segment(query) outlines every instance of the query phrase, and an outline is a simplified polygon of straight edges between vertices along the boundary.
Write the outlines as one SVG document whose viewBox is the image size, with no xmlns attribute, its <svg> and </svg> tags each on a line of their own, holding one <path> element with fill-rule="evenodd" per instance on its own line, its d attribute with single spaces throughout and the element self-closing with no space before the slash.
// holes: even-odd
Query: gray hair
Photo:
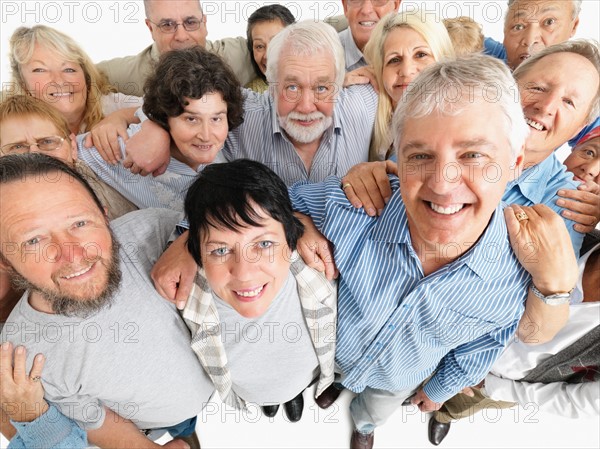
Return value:
<svg viewBox="0 0 600 449">
<path fill-rule="evenodd" d="M 578 17 L 581 10 L 582 2 L 584 0 L 571 0 L 572 4 L 572 20 L 574 20 Z M 506 13 L 505 22 L 508 20 L 510 8 L 517 0 L 508 0 L 508 9 Z"/>
<path fill-rule="evenodd" d="M 266 76 L 269 83 L 273 84 L 277 82 L 279 59 L 283 49 L 289 49 L 293 55 L 310 57 L 316 54 L 325 52 L 330 53 L 333 58 L 335 69 L 335 82 L 337 86 L 342 87 L 345 75 L 345 63 L 344 50 L 342 46 L 338 35 L 334 28 L 322 22 L 317 22 L 310 20 L 305 20 L 289 26 L 284 29 L 274 36 L 267 49 L 267 65 Z"/>
<path fill-rule="evenodd" d="M 597 69 L 600 78 L 600 56 L 599 45 L 597 41 L 589 39 L 574 39 L 547 47 L 526 60 L 522 63 L 514 70 L 513 75 L 517 81 L 532 69 L 536 63 L 546 56 L 558 53 L 567 52 L 577 54 L 587 59 Z M 588 123 L 595 119 L 600 113 L 600 83 L 594 95 L 586 121 Z M 576 73 L 572 77 L 574 83 L 576 83 Z"/>
<path fill-rule="evenodd" d="M 425 69 L 408 88 L 397 106 L 392 122 L 392 132 L 394 136 L 394 151 L 398 151 L 406 120 L 410 118 L 421 118 L 436 112 L 454 116 L 458 115 L 472 104 L 483 101 L 497 104 L 503 112 L 505 133 L 509 140 L 514 159 L 519 155 L 529 133 L 529 128 L 526 123 L 519 97 L 518 89 L 509 69 L 501 60 L 488 56 L 475 54 L 466 57 L 437 63 Z"/>
<path fill-rule="evenodd" d="M 143 0 L 144 9 L 145 13 L 145 17 L 148 19 L 150 19 L 151 4 L 153 1 L 158 1 L 156 0 Z M 201 10 L 200 0 L 198 0 L 199 7 Z M 163 0 L 161 1 L 165 1 L 167 0 Z"/>
</svg>

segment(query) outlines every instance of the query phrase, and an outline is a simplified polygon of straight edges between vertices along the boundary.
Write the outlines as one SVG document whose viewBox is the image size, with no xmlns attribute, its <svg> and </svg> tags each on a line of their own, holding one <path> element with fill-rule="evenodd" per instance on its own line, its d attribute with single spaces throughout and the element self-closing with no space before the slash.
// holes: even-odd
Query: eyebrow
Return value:
<svg viewBox="0 0 600 449">
<path fill-rule="evenodd" d="M 496 151 L 497 149 L 496 145 L 484 138 L 475 138 L 452 143 L 454 148 L 468 149 L 476 147 L 486 147 L 491 150 Z M 422 142 L 418 141 L 410 141 L 400 149 L 401 152 L 405 152 L 409 150 L 426 151 L 430 151 L 429 146 Z"/>
<path fill-rule="evenodd" d="M 524 9 L 520 9 L 515 12 L 512 16 L 514 18 L 519 18 L 519 19 L 525 16 L 531 16 L 531 12 L 529 7 Z M 549 12 L 555 12 L 559 10 L 556 6 L 547 6 L 540 10 L 541 11 L 534 10 L 534 13 L 539 14 L 545 14 Z"/>
<path fill-rule="evenodd" d="M 268 231 L 256 236 L 249 240 L 252 241 L 261 240 L 268 236 L 275 235 L 275 233 L 270 231 Z M 205 242 L 205 245 L 211 245 L 209 244 L 218 245 L 229 245 L 229 243 L 227 242 L 214 240 L 210 240 Z"/>
</svg>

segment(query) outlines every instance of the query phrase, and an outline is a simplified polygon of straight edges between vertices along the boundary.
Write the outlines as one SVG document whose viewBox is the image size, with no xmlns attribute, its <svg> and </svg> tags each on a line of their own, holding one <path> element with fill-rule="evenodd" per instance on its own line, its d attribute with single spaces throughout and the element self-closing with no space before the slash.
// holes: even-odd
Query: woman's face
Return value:
<svg viewBox="0 0 600 449">
<path fill-rule="evenodd" d="M 189 103 L 182 114 L 176 117 L 169 117 L 168 122 L 173 145 L 171 152 L 172 156 L 196 170 L 199 166 L 213 162 L 216 156 L 223 146 L 228 134 L 227 105 L 220 92 L 206 94 L 199 99 L 186 99 Z"/>
<path fill-rule="evenodd" d="M 54 51 L 36 43 L 31 60 L 20 67 L 27 90 L 35 97 L 49 104 L 63 114 L 71 124 L 76 119 L 81 120 L 85 112 L 87 96 L 87 87 L 83 69 L 78 63 L 65 60 Z"/>
<path fill-rule="evenodd" d="M 417 32 L 410 28 L 404 27 L 398 27 L 391 31 L 384 43 L 383 60 L 383 67 L 382 78 L 385 90 L 392 101 L 394 108 L 408 86 L 425 67 L 426 67 L 436 62 L 432 51 L 425 39 Z"/>
<path fill-rule="evenodd" d="M 259 22 L 254 25 L 251 31 L 253 46 L 253 57 L 263 74 L 266 74 L 267 58 L 267 51 L 268 45 L 272 38 L 285 27 L 281 21 L 276 19 L 277 20 Z"/>
</svg>

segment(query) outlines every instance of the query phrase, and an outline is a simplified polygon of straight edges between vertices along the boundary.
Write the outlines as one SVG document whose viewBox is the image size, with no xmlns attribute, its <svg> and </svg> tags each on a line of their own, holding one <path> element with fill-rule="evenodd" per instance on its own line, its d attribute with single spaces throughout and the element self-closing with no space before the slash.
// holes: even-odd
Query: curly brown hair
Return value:
<svg viewBox="0 0 600 449">
<path fill-rule="evenodd" d="M 199 99 L 210 93 L 220 93 L 227 105 L 227 119 L 230 132 L 243 122 L 243 99 L 240 83 L 228 65 L 219 57 L 198 46 L 186 49 L 171 51 L 161 56 L 154 74 L 149 77 L 144 86 L 144 98 L 143 111 L 151 119 L 169 132 L 168 118 L 181 115 L 188 104 L 187 99 Z"/>
</svg>

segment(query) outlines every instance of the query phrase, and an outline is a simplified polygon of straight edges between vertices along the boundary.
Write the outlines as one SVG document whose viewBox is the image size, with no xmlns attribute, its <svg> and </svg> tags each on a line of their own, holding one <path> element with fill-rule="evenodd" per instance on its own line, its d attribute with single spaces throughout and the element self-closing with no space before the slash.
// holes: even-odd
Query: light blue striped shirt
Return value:
<svg viewBox="0 0 600 449">
<path fill-rule="evenodd" d="M 229 161 L 241 158 L 247 158 L 263 163 L 279 175 L 288 186 L 302 180 L 313 182 L 320 182 L 332 175 L 342 177 L 355 165 L 368 160 L 369 147 L 377 108 L 378 97 L 370 85 L 358 85 L 341 90 L 336 100 L 333 115 L 333 126 L 324 133 L 308 173 L 301 158 L 279 124 L 274 103 L 268 92 L 260 94 L 245 89 L 244 123 L 230 132 L 222 152 L 224 157 Z"/>
<path fill-rule="evenodd" d="M 111 165 L 104 161 L 95 147 L 88 149 L 82 147 L 86 134 L 77 137 L 78 157 L 88 165 L 98 176 L 104 182 L 117 190 L 140 209 L 147 208 L 164 208 L 183 212 L 183 202 L 188 189 L 205 165 L 199 166 L 198 171 L 172 157 L 165 173 L 157 177 L 149 176 L 144 177 L 139 175 L 133 174 L 120 163 L 116 165 Z M 128 129 L 129 136 L 136 134 L 141 128 L 141 124 L 131 124 Z M 123 141 L 119 139 L 123 158 L 125 153 Z"/>
<path fill-rule="evenodd" d="M 566 167 L 557 159 L 556 154 L 554 152 L 543 161 L 527 169 L 515 180 L 508 183 L 502 200 L 509 204 L 517 204 L 527 206 L 531 206 L 535 204 L 545 204 L 560 215 L 564 208 L 557 205 L 556 201 L 560 198 L 557 194 L 559 189 L 576 190 L 579 183 L 573 180 L 573 174 L 566 171 Z M 573 228 L 575 222 L 561 216 L 569 233 L 575 253 L 578 254 L 583 242 L 584 235 Z"/>
<path fill-rule="evenodd" d="M 465 254 L 428 276 L 424 276 L 421 264 L 411 244 L 405 208 L 399 190 L 398 178 L 392 178 L 393 195 L 380 217 L 370 217 L 349 203 L 340 187 L 340 180 L 332 177 L 320 184 L 297 183 L 289 191 L 295 209 L 311 216 L 318 228 L 334 245 L 335 260 L 340 272 L 338 299 L 338 326 L 336 360 L 344 374 L 343 385 L 357 393 L 368 387 L 390 391 L 400 391 L 418 384 L 433 374 L 424 389 L 429 399 L 442 403 L 465 387 L 477 384 L 484 376 L 516 330 L 524 308 L 530 276 L 521 266 L 511 249 L 501 205 L 496 210 L 482 236 Z"/>
</svg>

